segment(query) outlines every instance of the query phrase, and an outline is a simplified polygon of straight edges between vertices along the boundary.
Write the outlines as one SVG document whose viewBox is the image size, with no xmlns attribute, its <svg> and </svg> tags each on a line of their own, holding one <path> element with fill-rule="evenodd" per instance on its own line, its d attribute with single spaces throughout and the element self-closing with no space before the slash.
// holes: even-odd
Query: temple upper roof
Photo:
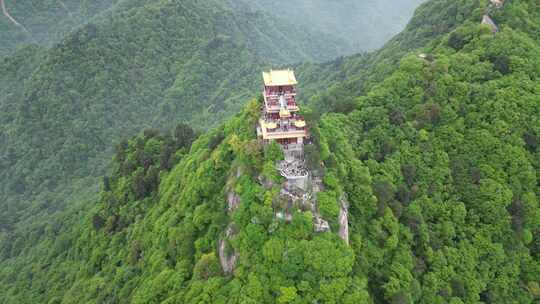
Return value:
<svg viewBox="0 0 540 304">
<path fill-rule="evenodd" d="M 277 86 L 296 85 L 297 81 L 293 70 L 288 69 L 286 70 L 270 70 L 270 72 L 263 72 L 263 77 L 265 86 Z"/>
</svg>

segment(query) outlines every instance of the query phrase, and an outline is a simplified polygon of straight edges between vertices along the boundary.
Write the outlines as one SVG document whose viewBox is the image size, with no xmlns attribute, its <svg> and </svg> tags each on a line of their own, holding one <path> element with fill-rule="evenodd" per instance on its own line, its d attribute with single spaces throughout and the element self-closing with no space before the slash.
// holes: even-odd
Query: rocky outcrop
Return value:
<svg viewBox="0 0 540 304">
<path fill-rule="evenodd" d="M 505 0 L 490 0 L 490 6 L 491 6 L 498 9 L 502 8 L 502 7 L 504 4 Z"/>
<path fill-rule="evenodd" d="M 497 33 L 499 32 L 499 28 L 495 21 L 491 18 L 492 14 L 495 11 L 500 10 L 503 6 L 505 2 L 505 0 L 490 0 L 490 1 L 485 11 L 485 13 L 482 17 L 482 19 L 481 24 L 486 25 L 490 28 L 493 33 Z"/>
<path fill-rule="evenodd" d="M 482 22 L 480 22 L 484 25 L 487 25 L 491 30 L 494 34 L 495 33 L 499 32 L 499 29 L 495 22 L 492 20 L 490 16 L 486 14 L 487 15 L 483 15 Z"/>
<path fill-rule="evenodd" d="M 320 177 L 314 177 L 311 181 L 311 189 L 313 198 L 311 207 L 311 211 L 314 216 L 314 228 L 315 232 L 327 232 L 332 231 L 328 221 L 323 219 L 318 210 L 316 199 L 317 193 L 324 190 L 324 185 Z"/>
<path fill-rule="evenodd" d="M 234 223 L 231 222 L 228 226 L 225 231 L 225 236 L 219 240 L 218 245 L 218 253 L 221 266 L 223 270 L 226 274 L 231 274 L 234 270 L 237 261 L 239 257 L 238 252 L 233 248 L 229 247 L 229 241 L 235 237 L 236 235 Z M 230 183 L 227 185 L 226 190 L 227 212 L 230 215 L 240 206 L 241 200 L 240 196 L 235 192 L 232 181 L 239 178 L 242 174 L 241 168 L 238 168 L 234 177 L 230 179 Z"/>
<path fill-rule="evenodd" d="M 324 191 L 324 184 L 322 180 L 318 175 L 314 174 L 313 175 L 311 183 L 312 192 L 315 194 L 319 192 Z"/>
<path fill-rule="evenodd" d="M 292 212 L 297 209 L 301 212 L 310 210 L 313 216 L 314 232 L 329 232 L 331 229 L 329 222 L 322 217 L 319 211 L 316 198 L 318 192 L 324 191 L 324 184 L 321 178 L 309 171 L 302 156 L 294 155 L 289 157 L 275 165 L 280 174 L 287 179 L 280 192 L 278 203 L 273 207 L 279 210 L 275 214 L 276 218 L 289 222 L 293 219 Z M 339 226 L 338 235 L 349 245 L 349 236 L 348 213 L 349 205 L 344 195 L 340 200 L 340 211 L 338 220 Z M 260 178 L 259 179 L 264 186 L 264 180 Z"/>
<path fill-rule="evenodd" d="M 233 212 L 239 207 L 240 203 L 240 199 L 239 195 L 234 192 L 233 190 L 229 190 L 227 193 L 227 201 L 228 205 L 227 209 L 228 213 L 232 213 Z"/>
<path fill-rule="evenodd" d="M 233 225 L 229 225 L 226 230 L 225 237 L 218 242 L 218 251 L 220 263 L 223 270 L 225 274 L 231 274 L 234 270 L 239 256 L 237 252 L 233 249 L 228 246 L 228 240 L 233 239 L 236 235 L 233 228 Z"/>
<path fill-rule="evenodd" d="M 329 223 L 321 217 L 317 215 L 317 216 L 314 217 L 314 228 L 315 232 L 326 232 L 331 231 L 331 229 Z"/>
<path fill-rule="evenodd" d="M 236 173 L 233 177 L 230 178 L 225 191 L 226 191 L 227 207 L 227 212 L 230 214 L 236 210 L 239 207 L 240 203 L 240 197 L 234 190 L 233 181 L 237 179 L 242 175 L 242 171 L 241 168 L 237 168 Z"/>
<path fill-rule="evenodd" d="M 349 243 L 349 233 L 348 216 L 348 212 L 349 204 L 345 196 L 343 194 L 340 200 L 340 201 L 340 203 L 341 207 L 340 212 L 338 219 L 339 227 L 338 235 L 347 243 L 348 246 Z"/>
<path fill-rule="evenodd" d="M 272 180 L 265 178 L 262 174 L 258 176 L 259 183 L 265 188 L 263 189 L 269 190 L 274 187 L 274 182 Z"/>
<path fill-rule="evenodd" d="M 275 216 L 276 216 L 277 219 L 284 220 L 288 222 L 291 222 L 293 218 L 291 213 L 285 212 L 277 212 Z"/>
</svg>

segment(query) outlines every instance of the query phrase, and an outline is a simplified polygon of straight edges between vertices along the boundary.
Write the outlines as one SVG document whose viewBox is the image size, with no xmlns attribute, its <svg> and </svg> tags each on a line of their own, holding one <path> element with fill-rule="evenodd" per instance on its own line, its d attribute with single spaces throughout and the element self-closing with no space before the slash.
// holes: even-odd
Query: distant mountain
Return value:
<svg viewBox="0 0 540 304">
<path fill-rule="evenodd" d="M 342 47 L 340 55 L 349 54 L 374 49 L 379 47 L 403 28 L 412 15 L 415 8 L 425 0 L 369 1 L 356 1 L 348 0 L 332 1 L 316 0 L 312 1 L 300 0 L 286 1 L 282 0 L 272 1 L 258 0 L 254 1 L 238 0 L 225 0 L 237 10 L 263 10 L 277 20 L 283 20 L 286 24 L 310 28 L 313 32 L 333 36 Z M 35 44 L 48 47 L 62 40 L 66 34 L 77 29 L 101 15 L 108 14 L 120 7 L 127 8 L 136 6 L 145 1 L 107 0 L 87 1 L 73 0 L 26 1 L 3 0 L 8 16 L 0 13 L 0 38 L 3 42 L 0 46 L 0 56 L 11 54 L 17 49 L 29 44 Z M 321 43 L 328 42 L 326 37 L 313 37 Z"/>
<path fill-rule="evenodd" d="M 297 24 L 305 26 L 324 34 L 339 38 L 349 43 L 348 54 L 371 50 L 378 48 L 403 29 L 413 14 L 415 8 L 426 0 L 370 0 L 366 1 L 346 0 L 329 1 L 325 0 L 277 0 L 273 1 L 261 0 L 250 1 L 240 0 L 230 0 L 267 11 L 271 14 Z M 320 39 L 321 44 L 325 39 Z"/>
<path fill-rule="evenodd" d="M 297 70 L 306 81 L 301 83 L 302 91 L 301 99 L 307 103 L 311 103 L 313 107 L 322 112 L 332 111 L 343 112 L 348 111 L 354 102 L 353 96 L 365 95 L 368 91 L 381 82 L 399 67 L 400 60 L 406 55 L 412 51 L 429 44 L 438 42 L 442 37 L 461 25 L 467 20 L 479 18 L 478 14 L 479 1 L 456 1 L 434 0 L 425 2 L 416 9 L 414 16 L 403 30 L 384 45 L 381 49 L 368 53 L 363 53 L 340 58 L 323 64 L 306 63 L 298 66 Z"/>
<path fill-rule="evenodd" d="M 95 192 L 95 178 L 101 175 L 110 159 L 114 145 L 120 139 L 134 134 L 144 127 L 167 128 L 185 120 L 198 129 L 205 130 L 237 111 L 258 86 L 259 73 L 262 67 L 293 62 L 330 59 L 341 52 L 339 42 L 329 36 L 322 45 L 310 31 L 270 17 L 264 13 L 235 9 L 222 0 L 190 1 L 155 1 L 121 2 L 68 35 L 51 48 L 28 47 L 0 60 L 0 122 L 0 181 L 1 213 L 11 215 L 2 217 L 5 222 L 1 229 L 27 217 L 21 210 L 30 208 L 38 213 L 61 209 L 69 188 L 76 187 L 79 195 L 83 192 Z"/>
<path fill-rule="evenodd" d="M 261 145 L 254 128 L 260 115 L 262 100 L 254 100 L 221 125 L 198 136 L 185 124 L 164 133 L 149 129 L 117 145 L 110 175 L 104 176 L 99 199 L 73 202 L 73 207 L 11 234 L 0 233 L 0 303 L 213 303 L 368 303 L 536 303 L 540 297 L 540 99 L 540 9 L 535 0 L 507 1 L 501 8 L 476 0 L 432 0 L 421 6 L 405 31 L 376 53 L 348 57 L 318 65 L 304 65 L 298 78 L 305 88 L 318 87 L 302 108 L 308 124 L 313 144 L 305 147 L 306 162 L 316 172 L 318 192 L 309 191 L 299 200 L 282 194 L 282 179 L 273 165 L 284 156 L 275 144 Z M 329 223 L 331 231 L 315 232 L 313 212 L 319 212 Z M 345 224 L 349 230 L 348 244 L 336 234 Z M 498 30 L 480 23 L 486 13 L 498 26 Z M 291 221 L 276 214 L 284 210 L 290 211 Z M 305 206 L 306 201 L 316 201 L 317 211 Z"/>
<path fill-rule="evenodd" d="M 92 1 L 70 0 L 30 1 L 2 0 L 4 8 L 0 17 L 0 56 L 11 54 L 17 49 L 31 43 L 43 46 L 49 46 L 61 40 L 69 32 L 83 25 L 96 16 L 110 8 L 116 4 L 119 0 L 98 0 Z"/>
</svg>

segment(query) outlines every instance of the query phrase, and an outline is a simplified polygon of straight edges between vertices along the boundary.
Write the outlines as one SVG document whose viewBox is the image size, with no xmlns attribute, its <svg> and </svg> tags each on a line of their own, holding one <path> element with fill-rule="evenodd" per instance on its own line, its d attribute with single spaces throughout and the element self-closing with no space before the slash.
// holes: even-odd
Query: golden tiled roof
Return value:
<svg viewBox="0 0 540 304">
<path fill-rule="evenodd" d="M 294 71 L 288 69 L 286 70 L 270 70 L 270 72 L 263 72 L 263 76 L 264 82 L 266 86 L 275 86 L 296 85 L 297 81 L 295 77 Z"/>
</svg>

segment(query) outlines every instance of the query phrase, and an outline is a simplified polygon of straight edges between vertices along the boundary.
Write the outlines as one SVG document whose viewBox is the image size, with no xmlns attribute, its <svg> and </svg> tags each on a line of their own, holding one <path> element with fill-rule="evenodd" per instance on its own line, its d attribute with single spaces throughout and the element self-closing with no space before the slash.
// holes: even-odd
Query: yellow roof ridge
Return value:
<svg viewBox="0 0 540 304">
<path fill-rule="evenodd" d="M 276 70 L 270 69 L 270 72 L 263 72 L 263 76 L 264 82 L 266 86 L 277 86 L 294 85 L 298 84 L 293 70 L 289 69 L 280 70 Z"/>
</svg>

